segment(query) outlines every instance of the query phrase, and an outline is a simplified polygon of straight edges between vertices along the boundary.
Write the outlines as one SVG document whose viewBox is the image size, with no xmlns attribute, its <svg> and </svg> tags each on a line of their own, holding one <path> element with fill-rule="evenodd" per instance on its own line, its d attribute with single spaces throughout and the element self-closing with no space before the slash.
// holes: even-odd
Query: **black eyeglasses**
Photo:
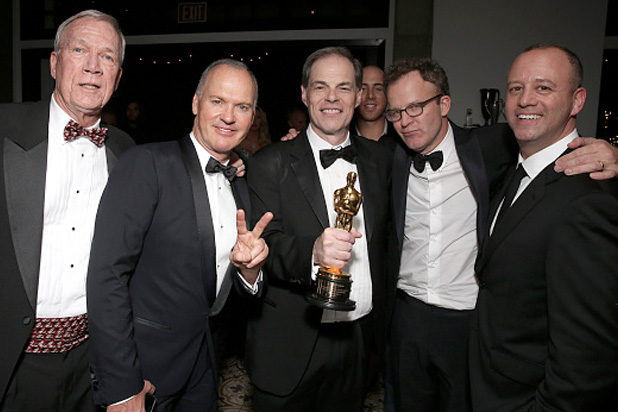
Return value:
<svg viewBox="0 0 618 412">
<path fill-rule="evenodd" d="M 420 116 L 423 112 L 424 107 L 430 102 L 445 95 L 443 94 L 439 94 L 420 103 L 415 103 L 408 105 L 405 109 L 395 110 L 386 110 L 385 115 L 386 119 L 391 122 L 396 122 L 400 120 L 402 116 L 402 112 L 406 112 L 408 116 L 413 117 Z"/>
</svg>

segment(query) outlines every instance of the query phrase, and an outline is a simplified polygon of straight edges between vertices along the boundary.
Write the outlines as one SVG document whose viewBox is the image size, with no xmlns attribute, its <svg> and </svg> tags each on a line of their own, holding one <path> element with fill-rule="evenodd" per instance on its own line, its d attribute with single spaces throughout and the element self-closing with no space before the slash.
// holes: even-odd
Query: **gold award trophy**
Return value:
<svg viewBox="0 0 618 412">
<path fill-rule="evenodd" d="M 338 268 L 321 266 L 316 277 L 316 288 L 315 292 L 306 295 L 306 300 L 312 304 L 327 309 L 342 311 L 351 311 L 355 309 L 355 302 L 349 299 L 352 281 L 349 273 L 345 272 Z M 357 214 L 362 202 L 362 194 L 354 188 L 357 176 L 355 172 L 349 172 L 347 176 L 347 184 L 345 187 L 338 189 L 334 192 L 334 208 L 337 213 L 335 228 L 342 229 L 349 232 L 352 227 L 352 217 Z"/>
</svg>

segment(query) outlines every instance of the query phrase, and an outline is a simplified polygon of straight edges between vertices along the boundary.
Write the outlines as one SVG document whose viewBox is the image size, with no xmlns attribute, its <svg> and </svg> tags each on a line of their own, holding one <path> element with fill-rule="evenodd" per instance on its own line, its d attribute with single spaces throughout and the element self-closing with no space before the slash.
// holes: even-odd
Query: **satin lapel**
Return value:
<svg viewBox="0 0 618 412">
<path fill-rule="evenodd" d="M 202 248 L 202 263 L 204 274 L 204 285 L 205 295 L 211 306 L 215 300 L 216 290 L 212 290 L 212 276 L 214 276 L 216 286 L 216 263 L 214 232 L 208 195 L 201 166 L 194 147 L 188 135 L 178 141 L 189 176 L 191 183 L 193 193 L 194 205 L 197 222 L 197 227 L 200 241 Z"/>
<path fill-rule="evenodd" d="M 9 223 L 17 260 L 24 287 L 31 305 L 35 309 L 38 285 L 43 221 L 47 152 L 47 141 L 49 113 L 49 100 L 37 104 L 27 117 L 22 130 L 17 131 L 14 137 L 4 139 L 4 150 L 3 154 L 6 192 Z"/>
<path fill-rule="evenodd" d="M 406 208 L 408 187 L 409 182 L 410 170 L 412 159 L 403 147 L 396 145 L 393 159 L 392 180 L 392 194 L 394 215 L 397 238 L 399 250 L 401 251 L 402 247 L 405 223 Z"/>
<path fill-rule="evenodd" d="M 357 168 L 359 176 L 360 190 L 363 196 L 363 208 L 365 223 L 365 228 L 367 239 L 367 244 L 370 245 L 372 240 L 373 230 L 375 223 L 376 209 L 376 199 L 380 196 L 376 176 L 378 176 L 377 165 L 372 159 L 372 154 L 370 150 L 359 142 L 359 138 L 351 134 L 351 140 L 357 151 Z M 346 183 L 344 182 L 342 186 Z"/>
<path fill-rule="evenodd" d="M 329 227 L 329 220 L 324 197 L 312 151 L 305 132 L 304 132 L 293 141 L 295 145 L 290 154 L 291 158 L 291 167 L 308 202 L 320 223 L 323 229 Z"/>
</svg>

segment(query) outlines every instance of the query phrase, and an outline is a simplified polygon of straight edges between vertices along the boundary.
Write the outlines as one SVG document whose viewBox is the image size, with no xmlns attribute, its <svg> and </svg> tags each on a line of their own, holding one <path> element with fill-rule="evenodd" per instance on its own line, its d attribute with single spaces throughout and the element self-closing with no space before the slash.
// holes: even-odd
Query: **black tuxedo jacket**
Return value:
<svg viewBox="0 0 618 412">
<path fill-rule="evenodd" d="M 203 341 L 207 339 L 211 364 L 215 366 L 208 318 L 220 310 L 237 275 L 231 263 L 214 305 L 209 304 L 208 278 L 216 277 L 214 235 L 205 183 L 197 155 L 189 135 L 178 141 L 138 146 L 124 155 L 111 175 L 100 204 L 92 247 L 88 277 L 88 306 L 94 378 L 93 387 L 96 404 L 110 404 L 125 399 L 141 391 L 144 379 L 152 381 L 161 397 L 177 394 L 191 374 Z M 249 197 L 245 179 L 236 178 L 232 185 L 237 205 L 249 212 Z M 207 210 L 196 210 L 198 204 Z M 204 213 L 207 219 L 197 220 Z"/>
<path fill-rule="evenodd" d="M 586 175 L 569 177 L 553 172 L 553 163 L 533 180 L 511 207 L 486 241 L 476 267 L 480 289 L 470 343 L 470 364 L 473 407 L 475 411 L 615 411 L 618 358 L 618 183 L 613 181 L 595 182 Z M 498 192 L 492 203 L 491 220 L 503 196 Z"/>
<path fill-rule="evenodd" d="M 0 105 L 0 259 L 2 270 L 0 277 L 0 328 L 2 332 L 0 347 L 0 400 L 4 397 L 7 386 L 34 326 L 40 261 L 47 157 L 49 111 L 50 99 L 34 103 Z M 103 125 L 109 128 L 106 150 L 108 169 L 112 168 L 120 154 L 134 143 L 129 136 L 113 126 Z"/>
<path fill-rule="evenodd" d="M 454 134 L 455 148 L 465 175 L 468 181 L 477 204 L 477 239 L 479 246 L 484 242 L 489 211 L 490 192 L 496 189 L 509 167 L 516 159 L 518 149 L 513 135 L 508 127 L 503 124 L 471 131 L 459 127 L 451 123 Z M 389 281 L 388 292 L 389 314 L 395 301 L 395 295 L 400 266 L 404 233 L 408 184 L 412 159 L 405 144 L 396 144 L 394 148 L 393 167 L 392 176 L 394 237 L 391 242 L 389 264 Z"/>
<path fill-rule="evenodd" d="M 309 362 L 317 338 L 323 310 L 307 303 L 304 298 L 305 293 L 311 290 L 311 263 L 313 243 L 329 225 L 327 209 L 324 198 L 311 148 L 305 130 L 295 140 L 270 145 L 261 150 L 251 159 L 249 179 L 254 221 L 267 211 L 274 212 L 274 218 L 263 234 L 271 252 L 264 267 L 268 280 L 264 298 L 249 321 L 246 351 L 246 365 L 253 383 L 262 390 L 281 396 L 289 395 L 298 384 Z M 364 210 L 366 233 L 373 289 L 373 309 L 370 315 L 373 319 L 377 338 L 382 339 L 385 335 L 383 318 L 385 293 L 385 273 L 384 269 L 389 223 L 390 179 L 390 152 L 376 142 L 356 136 L 350 137 L 358 152 L 357 165 Z"/>
</svg>

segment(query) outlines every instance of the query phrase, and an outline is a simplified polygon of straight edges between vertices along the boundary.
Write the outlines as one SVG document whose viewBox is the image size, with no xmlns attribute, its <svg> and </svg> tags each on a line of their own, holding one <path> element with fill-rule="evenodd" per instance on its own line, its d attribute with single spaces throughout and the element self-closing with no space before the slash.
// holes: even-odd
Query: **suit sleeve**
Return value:
<svg viewBox="0 0 618 412">
<path fill-rule="evenodd" d="M 311 260 L 313 244 L 320 233 L 312 233 L 308 225 L 304 226 L 297 224 L 304 219 L 297 214 L 292 205 L 299 200 L 289 199 L 290 193 L 285 188 L 284 181 L 290 178 L 290 166 L 284 163 L 281 151 L 273 150 L 277 147 L 266 147 L 251 158 L 249 168 L 248 179 L 252 208 L 252 227 L 268 211 L 272 212 L 274 216 L 262 235 L 269 247 L 269 254 L 264 266 L 268 281 L 310 285 L 311 281 Z M 290 228 L 291 221 L 294 221 L 295 227 Z M 290 221 L 286 223 L 286 216 Z"/>
<path fill-rule="evenodd" d="M 618 213 L 618 203 L 617 198 L 605 193 L 596 193 L 576 200 L 564 211 L 564 217 L 554 230 L 548 248 L 547 271 L 548 327 L 548 360 L 545 367 L 545 380 L 538 386 L 535 410 L 588 411 L 607 411 L 611 402 L 615 402 L 618 374 Z"/>
<path fill-rule="evenodd" d="M 109 404 L 123 400 L 141 391 L 143 384 L 138 355 L 133 337 L 133 319 L 130 288 L 130 282 L 139 258 L 143 243 L 157 205 L 158 192 L 157 175 L 153 160 L 149 152 L 138 147 L 126 153 L 118 163 L 111 174 L 99 206 L 91 252 L 87 284 L 89 327 L 91 338 L 94 398 L 97 404 Z"/>
</svg>

